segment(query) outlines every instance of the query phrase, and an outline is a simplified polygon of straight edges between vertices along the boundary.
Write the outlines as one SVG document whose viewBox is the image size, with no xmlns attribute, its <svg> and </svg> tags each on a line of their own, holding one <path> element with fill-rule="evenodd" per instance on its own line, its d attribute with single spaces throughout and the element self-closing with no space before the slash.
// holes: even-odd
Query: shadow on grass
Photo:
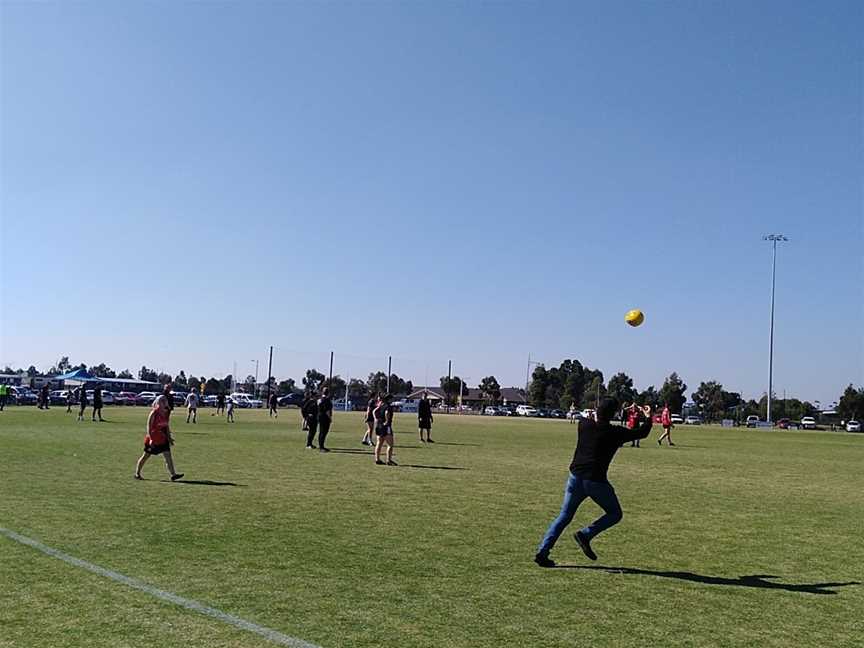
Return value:
<svg viewBox="0 0 864 648">
<path fill-rule="evenodd" d="M 702 575 L 690 572 L 678 571 L 658 571 L 624 567 L 563 565 L 555 567 L 562 569 L 575 569 L 601 571 L 615 574 L 640 575 L 668 578 L 705 584 L 779 590 L 820 595 L 834 595 L 838 593 L 827 588 L 859 585 L 862 583 L 854 581 L 799 584 L 775 582 L 768 580 L 778 578 L 777 576 L 756 574 L 732 578 Z"/>
<path fill-rule="evenodd" d="M 481 444 L 467 443 L 459 443 L 449 442 L 433 441 L 433 445 L 459 446 L 481 447 Z"/>
<path fill-rule="evenodd" d="M 408 464 L 400 463 L 399 466 L 409 468 L 425 469 L 442 470 L 458 470 L 460 471 L 469 470 L 468 468 L 460 467 L 444 466 L 422 465 L 412 464 Z"/>
<path fill-rule="evenodd" d="M 195 485 L 226 487 L 246 487 L 246 485 L 232 482 L 223 482 L 208 480 L 192 480 L 183 479 L 172 482 L 169 480 L 160 480 L 164 483 L 188 484 Z"/>
</svg>

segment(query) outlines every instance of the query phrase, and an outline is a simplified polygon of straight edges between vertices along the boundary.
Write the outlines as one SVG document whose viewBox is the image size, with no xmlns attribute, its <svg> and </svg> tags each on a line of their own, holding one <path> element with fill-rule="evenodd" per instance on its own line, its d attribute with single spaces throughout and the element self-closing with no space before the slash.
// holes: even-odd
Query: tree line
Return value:
<svg viewBox="0 0 864 648">
<path fill-rule="evenodd" d="M 585 366 L 575 359 L 566 359 L 557 367 L 537 366 L 532 374 L 527 393 L 527 401 L 536 407 L 569 409 L 571 403 L 582 409 L 594 407 L 597 401 L 605 395 L 615 397 L 620 403 L 636 401 L 657 408 L 666 403 L 674 413 L 682 412 L 686 399 L 687 384 L 673 371 L 658 389 L 651 385 L 640 391 L 634 385 L 633 379 L 623 372 L 616 373 L 606 382 L 602 371 Z M 235 377 L 229 374 L 221 378 L 189 375 L 183 370 L 173 375 L 142 366 L 135 376 L 127 369 L 117 372 L 104 363 L 89 366 L 84 363 L 73 365 L 68 356 L 64 356 L 43 375 L 54 376 L 81 369 L 104 378 L 137 379 L 160 384 L 171 384 L 178 390 L 199 390 L 203 382 L 205 394 L 228 393 L 235 385 Z M 364 402 L 374 393 L 382 394 L 388 391 L 388 377 L 384 371 L 371 372 L 365 380 L 354 378 L 347 382 L 338 374 L 331 379 L 313 367 L 305 372 L 299 385 L 291 378 L 278 381 L 272 376 L 264 385 L 280 395 L 302 392 L 317 392 L 327 386 L 334 397 L 348 396 L 353 402 Z M 764 420 L 767 415 L 767 398 L 744 400 L 739 392 L 728 391 L 717 381 L 702 382 L 692 394 L 692 400 L 705 420 L 716 421 L 726 418 L 742 419 L 755 414 Z M 774 395 L 771 404 L 772 421 L 787 418 L 795 420 L 818 414 L 818 408 L 810 402 L 797 399 L 779 399 Z M 864 419 L 864 388 L 849 384 L 839 399 L 836 411 L 841 419 Z M 469 388 L 459 376 L 440 376 L 439 386 L 448 404 L 455 405 L 460 393 Z M 501 400 L 501 387 L 495 376 L 486 376 L 480 382 L 478 388 L 484 401 L 497 405 Z M 412 382 L 390 373 L 389 390 L 390 394 L 407 395 L 416 390 Z M 30 379 L 42 374 L 32 365 L 25 370 L 6 366 L 3 372 L 9 374 L 26 374 Z M 248 391 L 256 391 L 255 377 L 249 375 L 240 384 Z"/>
</svg>

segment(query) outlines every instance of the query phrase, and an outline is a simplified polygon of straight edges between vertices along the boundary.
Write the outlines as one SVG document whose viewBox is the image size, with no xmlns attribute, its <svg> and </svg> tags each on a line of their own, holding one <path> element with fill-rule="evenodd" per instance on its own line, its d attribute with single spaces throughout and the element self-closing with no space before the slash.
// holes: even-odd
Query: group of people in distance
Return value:
<svg viewBox="0 0 864 648">
<path fill-rule="evenodd" d="M 555 567 L 549 556 L 557 541 L 572 520 L 579 506 L 587 498 L 591 498 L 605 513 L 589 525 L 577 531 L 574 535 L 575 540 L 585 555 L 592 561 L 598 558 L 591 546 L 591 541 L 599 534 L 621 521 L 623 515 L 616 493 L 608 478 L 608 468 L 618 449 L 627 442 L 635 443 L 649 435 L 653 423 L 651 407 L 647 405 L 625 404 L 621 418 L 625 425 L 613 425 L 612 421 L 619 412 L 619 405 L 616 399 L 608 397 L 601 399 L 593 418 L 579 419 L 577 444 L 569 469 L 563 500 L 559 514 L 550 524 L 537 549 L 534 560 L 540 567 Z M 658 440 L 659 445 L 665 437 L 672 446 L 670 434 L 672 423 L 668 405 L 664 405 L 660 418 L 665 433 Z"/>
<path fill-rule="evenodd" d="M 312 391 L 307 392 L 306 397 L 301 406 L 301 414 L 303 423 L 302 428 L 306 433 L 306 449 L 315 449 L 314 441 L 317 431 L 318 439 L 318 451 L 324 454 L 331 451 L 324 445 L 331 426 L 333 417 L 333 404 L 329 394 L 329 389 L 326 387 L 322 389 L 320 397 L 316 398 L 316 394 Z"/>
<path fill-rule="evenodd" d="M 78 403 L 79 407 L 77 421 L 81 421 L 85 419 L 86 408 L 90 405 L 86 385 L 82 385 L 74 390 L 70 389 L 66 390 L 66 397 L 67 413 L 72 412 L 73 404 Z M 93 396 L 91 421 L 105 422 L 101 412 L 104 404 L 101 385 L 97 384 L 92 388 Z M 49 406 L 45 404 L 45 410 Z"/>
</svg>

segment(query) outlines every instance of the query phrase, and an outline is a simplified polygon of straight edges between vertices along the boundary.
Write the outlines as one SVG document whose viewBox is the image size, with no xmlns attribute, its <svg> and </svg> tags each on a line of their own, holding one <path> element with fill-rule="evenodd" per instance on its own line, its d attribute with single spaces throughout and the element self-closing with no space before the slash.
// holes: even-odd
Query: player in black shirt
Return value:
<svg viewBox="0 0 864 648">
<path fill-rule="evenodd" d="M 278 418 L 278 400 L 277 396 L 275 392 L 272 392 L 269 398 L 269 406 L 270 410 L 269 413 L 270 417 L 274 417 Z"/>
<path fill-rule="evenodd" d="M 325 440 L 330 428 L 332 422 L 333 410 L 332 401 L 329 396 L 329 389 L 324 387 L 321 398 L 317 402 L 318 420 L 319 452 L 325 453 L 331 451 L 325 447 Z"/>
<path fill-rule="evenodd" d="M 306 449 L 315 449 L 313 442 L 316 434 L 318 423 L 318 405 L 314 393 L 310 391 L 305 399 L 301 408 L 301 413 L 303 417 L 305 428 L 307 432 L 306 445 Z"/>
<path fill-rule="evenodd" d="M 77 421 L 83 420 L 85 411 L 88 405 L 88 401 L 86 391 L 86 383 L 82 383 L 78 390 L 79 394 L 79 402 L 80 407 Z"/>
<path fill-rule="evenodd" d="M 393 423 L 393 408 L 391 404 L 391 395 L 387 394 L 379 399 L 373 413 L 375 421 L 375 432 L 377 439 L 374 451 L 375 463 L 383 466 L 385 462 L 381 460 L 380 456 L 382 447 L 386 445 L 386 465 L 395 466 L 398 464 L 393 460 L 393 454 L 394 438 L 392 425 Z"/>
<path fill-rule="evenodd" d="M 619 447 L 628 441 L 648 437 L 652 424 L 650 406 L 641 407 L 642 421 L 632 430 L 610 423 L 618 410 L 617 400 L 607 397 L 602 400 L 596 412 L 596 420 L 580 420 L 578 427 L 578 439 L 560 513 L 556 519 L 550 524 L 534 558 L 535 562 L 542 567 L 552 567 L 555 563 L 549 558 L 549 554 L 560 536 L 571 521 L 582 501 L 588 496 L 604 510 L 604 514 L 590 525 L 578 531 L 574 537 L 587 557 L 592 560 L 598 559 L 590 545 L 591 540 L 598 534 L 616 524 L 622 519 L 622 511 L 614 490 L 607 478 L 608 467 Z"/>
<path fill-rule="evenodd" d="M 225 413 L 225 404 L 226 398 L 224 392 L 220 391 L 217 396 L 216 406 L 216 410 L 215 414 L 217 415 Z"/>
<path fill-rule="evenodd" d="M 431 436 L 431 428 L 433 420 L 431 405 L 428 399 L 428 393 L 425 391 L 418 405 L 418 429 L 421 442 L 433 443 Z M 426 440 L 423 434 L 424 430 L 426 431 Z"/>
<path fill-rule="evenodd" d="M 97 413 L 99 422 L 103 422 L 104 420 L 102 416 L 103 399 L 101 386 L 97 384 L 94 389 L 93 400 L 93 405 L 92 420 L 96 421 Z"/>
</svg>

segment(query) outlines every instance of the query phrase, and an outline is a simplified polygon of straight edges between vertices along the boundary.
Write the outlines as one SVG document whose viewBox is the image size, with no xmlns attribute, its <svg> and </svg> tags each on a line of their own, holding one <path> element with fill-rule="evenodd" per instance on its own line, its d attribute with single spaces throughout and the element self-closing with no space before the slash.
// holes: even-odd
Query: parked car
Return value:
<svg viewBox="0 0 864 648">
<path fill-rule="evenodd" d="M 553 418 L 562 419 L 566 418 L 566 415 L 564 411 L 556 408 L 557 409 L 552 409 L 550 412 L 550 417 Z"/>
<path fill-rule="evenodd" d="M 303 394 L 299 393 L 292 393 L 278 398 L 277 402 L 280 407 L 295 406 L 300 407 L 302 404 L 304 399 Z"/>
<path fill-rule="evenodd" d="M 679 414 L 671 414 L 670 416 L 670 420 L 673 425 L 682 424 L 684 423 L 684 418 Z"/>
<path fill-rule="evenodd" d="M 589 408 L 582 410 L 581 414 L 583 419 L 589 419 L 593 420 L 595 417 L 595 410 L 590 408 Z"/>
<path fill-rule="evenodd" d="M 807 416 L 809 417 L 803 417 L 800 424 L 802 429 L 816 429 L 817 426 L 815 418 Z"/>
<path fill-rule="evenodd" d="M 68 390 L 54 390 L 49 393 L 49 403 L 52 405 L 62 405 L 66 404 L 66 399 Z"/>
<path fill-rule="evenodd" d="M 780 429 L 789 429 L 792 422 L 787 418 L 782 418 L 775 423 L 776 427 Z"/>
<path fill-rule="evenodd" d="M 236 405 L 241 408 L 259 408 L 263 407 L 263 401 L 259 400 L 248 394 L 241 392 L 235 392 L 230 395 L 230 397 Z"/>
<path fill-rule="evenodd" d="M 113 405 L 115 401 L 113 392 L 102 390 L 102 399 L 103 405 Z M 92 405 L 93 401 L 94 390 L 86 390 L 86 394 L 88 399 L 89 404 Z"/>
<path fill-rule="evenodd" d="M 512 405 L 507 405 L 499 408 L 502 416 L 517 416 L 516 410 L 516 406 Z"/>
<path fill-rule="evenodd" d="M 697 416 L 687 416 L 684 420 L 684 425 L 701 425 L 702 421 L 701 417 Z"/>
<path fill-rule="evenodd" d="M 483 411 L 484 415 L 491 416 L 495 416 L 499 415 L 499 411 L 497 407 L 493 406 L 487 406 Z"/>
<path fill-rule="evenodd" d="M 138 394 L 136 398 L 136 404 L 138 405 L 151 406 L 154 400 L 160 395 L 155 392 L 151 391 L 145 391 Z"/>
<path fill-rule="evenodd" d="M 115 404 L 120 405 L 129 405 L 133 406 L 137 404 L 137 396 L 134 392 L 122 391 L 115 395 Z"/>
<path fill-rule="evenodd" d="M 846 423 L 846 432 L 861 432 L 861 423 L 855 420 L 851 420 Z"/>
<path fill-rule="evenodd" d="M 39 399 L 39 395 L 26 387 L 18 386 L 18 387 L 9 387 L 10 397 L 14 395 L 14 402 L 19 405 L 34 405 L 38 403 Z"/>
<path fill-rule="evenodd" d="M 517 415 L 521 416 L 525 416 L 532 417 L 537 416 L 537 409 L 529 405 L 519 405 L 516 409 Z"/>
<path fill-rule="evenodd" d="M 215 407 L 217 404 L 218 396 L 213 394 L 209 395 L 205 395 L 201 401 L 202 406 L 207 407 Z"/>
<path fill-rule="evenodd" d="M 759 417 L 755 415 L 749 415 L 746 419 L 746 427 L 750 428 L 752 427 L 756 427 L 760 421 Z"/>
</svg>

